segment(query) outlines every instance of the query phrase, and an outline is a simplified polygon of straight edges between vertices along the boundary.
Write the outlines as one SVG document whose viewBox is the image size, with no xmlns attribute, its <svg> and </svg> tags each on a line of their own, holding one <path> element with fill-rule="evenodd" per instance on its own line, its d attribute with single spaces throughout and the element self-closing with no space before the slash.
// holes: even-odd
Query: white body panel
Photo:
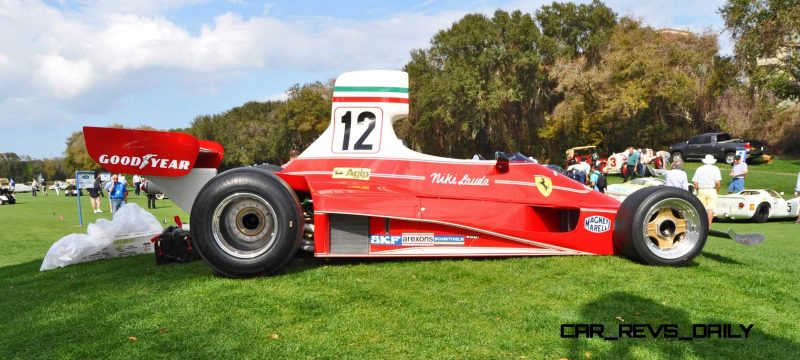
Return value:
<svg viewBox="0 0 800 360">
<path fill-rule="evenodd" d="M 169 194 L 170 198 L 182 209 L 191 214 L 192 205 L 200 190 L 207 182 L 217 174 L 217 170 L 209 168 L 193 168 L 186 176 L 180 177 L 162 177 L 154 176 L 147 178 L 166 194 Z"/>
<path fill-rule="evenodd" d="M 721 196 L 718 197 L 717 205 L 714 209 L 715 216 L 720 218 L 739 219 L 750 219 L 754 217 L 760 204 L 767 204 L 770 206 L 769 219 L 782 218 L 796 218 L 798 215 L 798 208 L 800 205 L 800 198 L 795 198 L 786 200 L 779 194 L 771 190 L 754 190 L 746 189 L 739 193 Z"/>
</svg>

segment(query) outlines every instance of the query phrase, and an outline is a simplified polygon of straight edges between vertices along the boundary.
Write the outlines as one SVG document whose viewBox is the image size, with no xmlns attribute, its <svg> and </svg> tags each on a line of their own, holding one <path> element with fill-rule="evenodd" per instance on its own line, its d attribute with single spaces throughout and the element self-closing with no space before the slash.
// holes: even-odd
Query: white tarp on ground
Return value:
<svg viewBox="0 0 800 360">
<path fill-rule="evenodd" d="M 159 221 L 150 213 L 133 203 L 129 203 L 122 206 L 113 216 L 112 220 L 100 219 L 87 226 L 87 234 L 70 234 L 55 242 L 48 251 L 41 266 L 40 271 L 52 269 L 78 263 L 93 261 L 101 259 L 134 255 L 153 252 L 153 246 L 149 239 L 161 233 L 163 229 Z"/>
</svg>

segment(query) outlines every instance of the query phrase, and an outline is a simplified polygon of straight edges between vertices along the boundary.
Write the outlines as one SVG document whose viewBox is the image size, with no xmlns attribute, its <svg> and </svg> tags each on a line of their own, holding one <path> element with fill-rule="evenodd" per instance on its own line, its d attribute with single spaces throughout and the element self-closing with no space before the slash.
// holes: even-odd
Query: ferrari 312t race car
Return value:
<svg viewBox="0 0 800 360">
<path fill-rule="evenodd" d="M 318 257 L 468 257 L 552 255 L 600 255 L 623 254 L 642 263 L 658 265 L 684 265 L 700 253 L 708 236 L 708 222 L 702 204 L 688 191 L 660 186 L 645 188 L 630 195 L 623 203 L 574 181 L 542 165 L 529 162 L 513 162 L 502 156 L 495 160 L 462 160 L 438 157 L 411 151 L 397 138 L 392 125 L 409 114 L 408 74 L 397 71 L 362 71 L 343 74 L 335 81 L 330 125 L 315 142 L 284 168 L 268 165 L 239 168 L 216 174 L 225 150 L 218 144 L 181 133 L 90 127 L 83 127 L 88 150 L 92 158 L 109 171 L 145 175 L 190 214 L 190 233 L 196 249 L 210 266 L 223 275 L 238 277 L 273 273 L 283 268 L 300 248 L 313 252 Z"/>
</svg>

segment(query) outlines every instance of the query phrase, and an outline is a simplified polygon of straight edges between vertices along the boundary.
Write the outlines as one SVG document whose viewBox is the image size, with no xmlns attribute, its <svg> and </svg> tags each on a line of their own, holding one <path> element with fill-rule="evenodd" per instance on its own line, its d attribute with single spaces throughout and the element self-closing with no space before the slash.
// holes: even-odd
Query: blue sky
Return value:
<svg viewBox="0 0 800 360">
<path fill-rule="evenodd" d="M 38 158 L 62 156 L 66 138 L 84 125 L 104 126 L 115 122 L 128 126 L 148 125 L 161 129 L 187 127 L 197 115 L 220 113 L 249 101 L 285 98 L 284 92 L 292 85 L 330 79 L 345 71 L 368 69 L 400 69 L 407 61 L 411 49 L 426 47 L 433 35 L 469 13 L 491 14 L 495 9 L 533 11 L 552 1 L 460 1 L 444 0 L 392 1 L 313 1 L 97 0 L 0 0 L 0 79 L 0 125 L 5 130 L 0 143 L 0 152 L 13 152 Z M 611 0 L 604 2 L 621 15 L 635 16 L 655 28 L 668 27 L 694 31 L 721 31 L 722 21 L 717 11 L 724 1 L 687 1 Z M 730 41 L 723 32 L 720 45 L 723 53 L 730 54 Z"/>
</svg>

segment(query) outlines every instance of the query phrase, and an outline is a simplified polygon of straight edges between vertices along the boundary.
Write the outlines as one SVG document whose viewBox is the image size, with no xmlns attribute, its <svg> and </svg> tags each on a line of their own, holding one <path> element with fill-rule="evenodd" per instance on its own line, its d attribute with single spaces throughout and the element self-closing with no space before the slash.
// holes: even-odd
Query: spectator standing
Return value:
<svg viewBox="0 0 800 360">
<path fill-rule="evenodd" d="M 666 181 L 665 186 L 671 186 L 681 188 L 688 191 L 688 177 L 686 173 L 683 169 L 683 160 L 677 160 L 671 164 L 671 170 L 666 171 L 665 178 Z"/>
<path fill-rule="evenodd" d="M 589 186 L 593 189 L 601 192 L 605 192 L 600 188 L 599 183 L 599 182 L 601 175 L 600 171 L 597 169 L 597 165 L 593 163 L 590 168 L 589 182 Z"/>
<path fill-rule="evenodd" d="M 49 195 L 48 194 L 48 189 L 46 180 L 43 177 L 41 183 L 42 190 L 45 196 Z"/>
<path fill-rule="evenodd" d="M 56 195 L 60 195 L 59 189 L 60 183 L 60 181 L 55 181 L 54 184 L 54 189 L 56 193 Z"/>
<path fill-rule="evenodd" d="M 119 210 L 123 203 L 127 202 L 127 198 L 128 192 L 126 186 L 123 182 L 119 181 L 119 174 L 113 174 L 112 177 L 111 188 L 110 186 L 109 197 L 111 202 L 112 214 Z"/>
<path fill-rule="evenodd" d="M 90 197 L 93 210 L 94 213 L 102 213 L 101 206 L 102 203 L 100 198 L 103 196 L 103 189 L 101 180 L 99 175 L 97 175 L 94 181 L 93 186 L 87 189 Z"/>
<path fill-rule="evenodd" d="M 580 161 L 572 165 L 570 165 L 566 171 L 573 171 L 575 175 L 574 179 L 582 184 L 587 184 L 587 176 L 591 168 L 589 164 L 584 161 Z"/>
<path fill-rule="evenodd" d="M 745 178 L 748 171 L 748 166 L 742 159 L 741 155 L 737 154 L 734 159 L 733 167 L 729 175 L 732 177 L 731 181 L 728 188 L 728 193 L 737 193 L 744 190 L 745 184 Z"/>
<path fill-rule="evenodd" d="M 141 177 L 137 174 L 135 174 L 132 179 L 133 180 L 134 188 L 135 195 L 138 196 L 140 195 Z"/>
<path fill-rule="evenodd" d="M 637 152 L 638 152 L 639 156 L 639 160 L 636 166 L 637 173 L 640 178 L 643 178 L 645 175 L 644 169 L 645 167 L 645 162 L 650 160 L 645 158 L 646 151 L 645 153 L 640 147 Z"/>
<path fill-rule="evenodd" d="M 717 195 L 720 188 L 721 176 L 720 170 L 715 164 L 717 159 L 708 153 L 702 160 L 704 164 L 697 169 L 692 180 L 697 191 L 697 195 L 701 202 L 705 206 L 708 217 L 709 228 L 713 219 L 713 210 L 717 201 Z"/>
<path fill-rule="evenodd" d="M 627 182 L 629 177 L 632 179 L 636 178 L 636 169 L 639 162 L 640 157 L 640 153 L 634 150 L 632 146 L 628 146 L 628 156 L 626 160 L 626 167 L 623 182 Z"/>
<path fill-rule="evenodd" d="M 35 178 L 34 178 L 31 185 L 31 193 L 33 197 L 37 196 L 38 187 L 39 185 Z"/>
<path fill-rule="evenodd" d="M 146 193 L 148 202 L 147 203 L 148 209 L 156 209 L 156 196 L 155 192 L 151 192 L 150 187 L 149 180 L 145 179 L 142 183 L 142 190 Z"/>
</svg>

